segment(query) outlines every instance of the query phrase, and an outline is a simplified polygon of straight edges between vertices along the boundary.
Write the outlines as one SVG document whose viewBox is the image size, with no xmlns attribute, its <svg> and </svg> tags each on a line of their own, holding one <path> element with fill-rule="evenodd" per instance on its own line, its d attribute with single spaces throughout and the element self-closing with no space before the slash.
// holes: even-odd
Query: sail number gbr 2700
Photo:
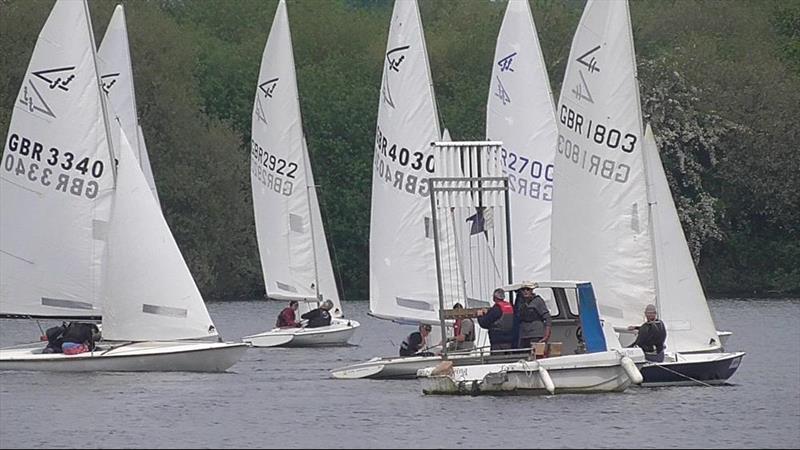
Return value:
<svg viewBox="0 0 800 450">
<path fill-rule="evenodd" d="M 265 150 L 253 140 L 251 140 L 251 154 L 252 160 L 251 169 L 254 176 L 269 190 L 287 196 L 291 196 L 293 192 L 294 181 L 298 167 L 297 163 L 288 161 L 282 158 L 277 157 Z"/>
</svg>

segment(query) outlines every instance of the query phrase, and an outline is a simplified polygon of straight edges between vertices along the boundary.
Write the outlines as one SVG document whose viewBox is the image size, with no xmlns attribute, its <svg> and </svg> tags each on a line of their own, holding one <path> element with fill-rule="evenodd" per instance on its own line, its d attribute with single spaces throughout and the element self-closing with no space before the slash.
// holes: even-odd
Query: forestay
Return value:
<svg viewBox="0 0 800 450">
<path fill-rule="evenodd" d="M 712 349 L 719 346 L 717 333 L 683 231 L 660 158 L 654 135 L 649 124 L 645 130 L 644 150 L 651 206 L 651 218 L 653 222 L 653 234 L 657 271 L 656 282 L 659 317 L 667 325 L 667 349 L 672 351 L 693 352 Z"/>
<path fill-rule="evenodd" d="M 370 311 L 378 317 L 402 321 L 438 323 L 439 304 L 428 181 L 428 177 L 435 174 L 434 154 L 431 147 L 432 142 L 440 140 L 441 136 L 422 26 L 416 1 L 396 1 L 393 10 L 384 64 L 378 111 L 373 173 L 370 238 Z M 452 272 L 443 276 L 449 285 L 444 287 L 446 292 L 463 292 L 463 277 L 457 267 L 449 267 Z M 443 229 L 442 252 L 456 253 L 452 231 L 447 235 Z"/>
<path fill-rule="evenodd" d="M 554 156 L 558 130 L 556 124 L 551 89 L 533 18 L 527 0 L 512 0 L 508 3 L 497 41 L 487 104 L 486 131 L 487 140 L 503 141 L 504 173 L 509 177 L 513 268 L 514 279 L 550 280 L 550 227 Z"/>
<path fill-rule="evenodd" d="M 218 336 L 199 291 L 138 164 L 126 136 L 122 134 L 120 139 L 118 176 L 109 231 L 109 246 L 103 322 L 103 336 L 105 340 L 134 341 L 160 341 Z"/>
<path fill-rule="evenodd" d="M 557 144 L 552 225 L 552 274 L 555 279 L 584 279 L 593 281 L 602 316 L 616 326 L 626 326 L 643 321 L 643 305 L 655 301 L 655 285 L 645 177 L 643 162 L 641 112 L 630 22 L 627 1 L 588 1 L 573 41 L 557 110 L 559 134 Z"/>
<path fill-rule="evenodd" d="M 2 160 L 0 204 L 0 313 L 52 317 L 98 317 L 101 312 L 103 265 L 114 175 L 95 62 L 91 27 L 84 2 L 61 1 L 55 4 L 38 38 L 18 96 L 15 102 Z"/>
<path fill-rule="evenodd" d="M 124 9 L 122 5 L 117 5 L 97 53 L 101 81 L 103 90 L 106 94 L 110 108 L 108 112 L 112 127 L 120 126 L 129 140 L 147 181 L 148 185 L 154 196 L 158 199 L 157 192 L 142 132 L 138 120 L 131 60 Z M 112 131 L 111 136 L 115 148 L 119 148 L 119 133 Z"/>
<path fill-rule="evenodd" d="M 257 233 L 264 277 L 268 296 L 275 299 L 316 301 L 319 295 L 334 302 L 335 308 L 341 310 L 328 251 L 303 131 L 288 16 L 285 1 L 280 1 L 262 58 L 252 117 L 251 175 Z M 301 313 L 317 306 L 313 303 L 301 305 Z"/>
</svg>

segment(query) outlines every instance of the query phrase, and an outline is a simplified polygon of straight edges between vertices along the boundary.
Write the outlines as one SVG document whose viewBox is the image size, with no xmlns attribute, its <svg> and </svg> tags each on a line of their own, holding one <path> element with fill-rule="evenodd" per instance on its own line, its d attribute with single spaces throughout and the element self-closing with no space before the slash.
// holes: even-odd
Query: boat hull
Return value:
<svg viewBox="0 0 800 450">
<path fill-rule="evenodd" d="M 676 361 L 666 361 L 662 363 L 647 363 L 639 367 L 644 379 L 642 386 L 648 387 L 669 386 L 677 386 L 716 385 L 725 384 L 738 368 L 745 353 L 741 352 L 727 353 L 679 354 Z"/>
<path fill-rule="evenodd" d="M 433 375 L 422 378 L 423 392 L 428 395 L 548 395 L 555 393 L 572 393 L 617 392 L 624 391 L 632 382 L 632 377 L 621 361 L 624 356 L 616 352 L 611 351 L 597 353 L 556 357 L 537 360 L 502 364 L 489 364 L 454 367 L 451 373 L 443 375 Z"/>
<path fill-rule="evenodd" d="M 431 368 L 441 363 L 444 359 L 439 355 L 434 356 L 388 357 L 377 357 L 367 361 L 331 370 L 331 377 L 338 379 L 360 379 L 364 378 L 379 379 L 413 379 L 418 377 L 418 371 L 422 369 Z M 456 366 L 473 365 L 487 363 L 514 362 L 524 358 L 524 356 L 511 354 L 505 355 L 489 355 L 478 350 L 470 353 L 452 353 L 448 355 L 448 360 Z"/>
<path fill-rule="evenodd" d="M 136 372 L 156 371 L 223 372 L 230 368 L 242 357 L 248 346 L 243 343 L 226 343 L 199 341 L 172 341 L 170 342 L 144 342 L 101 345 L 94 351 L 73 355 L 65 355 L 60 353 L 50 354 L 42 354 L 43 344 L 19 348 L 0 349 L 0 370 L 15 370 L 77 372 L 111 371 Z"/>
<path fill-rule="evenodd" d="M 354 332 L 361 325 L 355 320 L 333 319 L 331 325 L 325 327 L 311 328 L 279 328 L 266 332 L 242 338 L 243 341 L 250 344 L 254 347 L 274 347 L 278 346 L 291 347 L 307 347 L 330 346 L 347 345 Z"/>
</svg>

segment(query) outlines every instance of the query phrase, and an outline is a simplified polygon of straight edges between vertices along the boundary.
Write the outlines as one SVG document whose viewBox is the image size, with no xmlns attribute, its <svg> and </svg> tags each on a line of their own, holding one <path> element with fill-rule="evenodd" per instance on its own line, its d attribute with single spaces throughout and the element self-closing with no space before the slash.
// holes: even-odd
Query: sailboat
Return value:
<svg viewBox="0 0 800 450">
<path fill-rule="evenodd" d="M 442 138 L 420 15 L 416 1 L 401 0 L 394 3 L 386 50 L 379 102 L 374 153 L 370 237 L 370 314 L 375 317 L 400 323 L 439 325 L 439 298 L 428 181 L 435 172 L 434 155 L 430 144 Z M 415 378 L 417 370 L 441 363 L 441 356 L 414 356 L 410 357 L 376 357 L 367 361 L 332 370 L 332 377 L 343 379 L 368 378 Z M 463 277 L 457 267 L 450 267 L 444 279 L 449 283 L 445 291 L 454 294 L 443 302 L 450 307 L 457 302 L 465 305 Z M 442 252 L 456 255 L 455 241 L 443 243 Z M 452 229 L 442 235 L 455 235 Z"/>
<path fill-rule="evenodd" d="M 107 94 L 107 100 L 110 107 L 109 116 L 118 123 L 130 140 L 141 169 L 154 196 L 158 200 L 157 190 L 142 130 L 139 123 L 133 79 L 132 67 L 124 8 L 121 4 L 116 6 L 100 46 L 97 52 L 98 63 L 103 91 Z M 121 148 L 118 139 L 119 133 L 112 133 L 111 137 L 114 148 Z"/>
<path fill-rule="evenodd" d="M 718 334 L 690 253 L 659 154 L 652 128 L 648 123 L 645 130 L 643 147 L 649 199 L 657 273 L 655 302 L 660 318 L 668 327 L 666 346 L 668 350 L 664 363 L 644 365 L 641 369 L 645 386 L 672 385 L 723 384 L 733 375 L 740 365 L 745 352 L 707 352 L 707 345 L 713 341 Z"/>
<path fill-rule="evenodd" d="M 357 321 L 344 318 L 330 259 L 306 142 L 303 132 L 290 31 L 285 0 L 280 0 L 263 54 L 254 103 L 252 121 L 251 180 L 258 242 L 267 294 L 269 298 L 288 301 L 298 300 L 300 315 L 317 307 L 326 299 L 333 303 L 331 324 L 323 327 L 276 328 L 266 332 L 244 337 L 243 340 L 257 347 L 345 345 L 359 325 Z"/>
<path fill-rule="evenodd" d="M 573 41 L 557 111 L 559 132 L 557 147 L 552 224 L 552 270 L 555 277 L 593 280 L 602 316 L 620 333 L 625 333 L 628 326 L 641 324 L 645 304 L 656 304 L 667 327 L 667 351 L 680 354 L 720 351 L 721 347 L 690 258 L 686 259 L 688 251 L 672 202 L 661 201 L 657 206 L 653 199 L 653 177 L 643 132 L 633 41 L 627 1 L 610 2 L 589 0 L 586 6 Z M 675 220 L 658 220 L 670 208 Z M 682 291 L 689 283 L 697 288 L 694 293 Z M 678 316 L 668 317 L 681 309 L 685 311 Z M 661 184 L 660 196 L 668 195 Z M 716 376 L 712 370 L 709 381 Z"/>
<path fill-rule="evenodd" d="M 87 2 L 58 0 L 40 34 L 17 99 L 5 147 L 0 182 L 0 313 L 66 319 L 102 309 L 103 341 L 92 351 L 75 355 L 43 354 L 43 343 L 0 350 L 0 370 L 105 371 L 224 371 L 237 362 L 247 348 L 246 344 L 221 342 L 200 294 L 145 179 L 132 148 L 121 127 L 116 127 L 120 146 L 116 154 L 110 138 L 114 124 L 109 122 L 100 82 Z M 118 170 L 113 162 L 119 157 Z"/>
</svg>

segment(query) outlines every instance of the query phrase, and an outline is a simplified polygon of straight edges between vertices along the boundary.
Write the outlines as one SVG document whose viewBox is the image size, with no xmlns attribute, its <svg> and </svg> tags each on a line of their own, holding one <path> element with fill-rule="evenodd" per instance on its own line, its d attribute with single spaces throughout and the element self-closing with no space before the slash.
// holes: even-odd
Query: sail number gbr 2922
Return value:
<svg viewBox="0 0 800 450">
<path fill-rule="evenodd" d="M 297 163 L 286 160 L 268 152 L 253 140 L 251 140 L 251 155 L 253 163 L 251 167 L 252 172 L 260 182 L 270 190 L 286 196 L 291 196 L 293 191 L 294 181 L 298 167 Z"/>
</svg>

